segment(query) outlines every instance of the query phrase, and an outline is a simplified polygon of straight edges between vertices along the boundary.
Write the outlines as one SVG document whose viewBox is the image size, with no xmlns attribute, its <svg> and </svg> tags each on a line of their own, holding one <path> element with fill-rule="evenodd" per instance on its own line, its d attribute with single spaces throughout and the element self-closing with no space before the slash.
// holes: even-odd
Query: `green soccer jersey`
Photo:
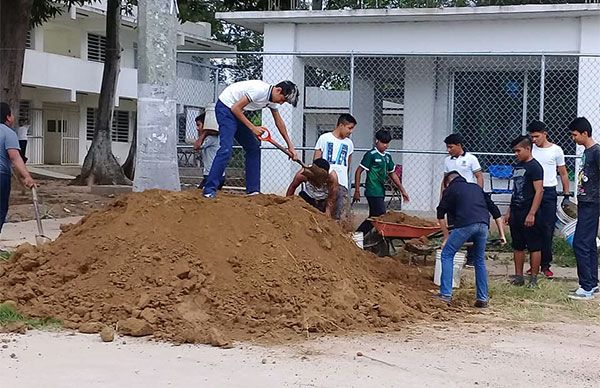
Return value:
<svg viewBox="0 0 600 388">
<path fill-rule="evenodd" d="M 386 152 L 382 154 L 375 147 L 363 156 L 360 165 L 363 169 L 367 171 L 367 176 L 365 186 L 365 196 L 374 197 L 385 197 L 385 184 L 389 173 L 394 172 L 395 168 L 395 165 L 390 154 Z"/>
</svg>

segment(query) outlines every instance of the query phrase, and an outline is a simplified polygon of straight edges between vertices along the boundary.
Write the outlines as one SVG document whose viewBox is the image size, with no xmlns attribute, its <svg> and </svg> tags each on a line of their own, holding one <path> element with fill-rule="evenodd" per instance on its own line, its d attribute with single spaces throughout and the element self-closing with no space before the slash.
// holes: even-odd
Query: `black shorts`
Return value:
<svg viewBox="0 0 600 388">
<path fill-rule="evenodd" d="M 529 209 L 511 209 L 509 224 L 512 241 L 512 246 L 514 250 L 519 251 L 527 250 L 531 252 L 541 251 L 543 243 L 541 223 L 539 211 L 536 215 L 535 224 L 531 227 L 527 227 L 524 225 Z"/>
</svg>

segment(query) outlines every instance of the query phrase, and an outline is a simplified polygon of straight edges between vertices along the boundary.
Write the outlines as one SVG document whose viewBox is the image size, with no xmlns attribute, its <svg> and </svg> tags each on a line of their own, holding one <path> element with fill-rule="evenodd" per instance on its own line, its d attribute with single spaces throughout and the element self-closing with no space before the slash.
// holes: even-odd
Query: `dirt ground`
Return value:
<svg viewBox="0 0 600 388">
<path fill-rule="evenodd" d="M 106 196 L 91 194 L 88 187 L 74 186 L 69 186 L 67 181 L 50 179 L 36 179 L 38 186 L 38 195 L 40 203 L 40 211 L 43 219 L 61 218 L 73 216 L 79 216 L 87 214 L 93 210 L 101 208 L 113 200 L 113 196 Z M 7 222 L 19 222 L 35 219 L 32 201 L 31 192 L 23 187 L 13 179 Z"/>
<path fill-rule="evenodd" d="M 288 346 L 262 347 L 243 343 L 230 350 L 198 345 L 172 345 L 122 337 L 111 343 L 102 343 L 96 335 L 43 332 L 30 332 L 23 336 L 0 334 L 0 372 L 4 384 L 12 388 L 45 386 L 52 387 L 184 387 L 188 386 L 219 387 L 417 387 L 597 387 L 600 380 L 600 329 L 594 325 L 566 322 L 515 326 L 483 324 L 448 324 L 414 328 L 391 334 L 354 337 L 328 337 Z"/>
</svg>

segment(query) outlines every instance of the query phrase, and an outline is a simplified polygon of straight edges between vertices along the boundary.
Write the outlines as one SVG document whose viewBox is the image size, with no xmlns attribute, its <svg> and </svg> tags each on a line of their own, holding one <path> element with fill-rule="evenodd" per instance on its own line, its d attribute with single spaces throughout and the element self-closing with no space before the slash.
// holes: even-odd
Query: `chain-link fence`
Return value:
<svg viewBox="0 0 600 388">
<path fill-rule="evenodd" d="M 281 53 L 184 52 L 181 72 L 189 62 L 202 69 L 195 72 L 199 79 L 187 85 L 185 80 L 178 87 L 186 102 L 180 105 L 186 119 L 181 121 L 182 141 L 195 139 L 193 116 L 216 98 L 225 85 L 245 79 L 261 79 L 273 84 L 288 79 L 297 83 L 302 93 L 297 109 L 285 104 L 279 109 L 291 138 L 303 161 L 310 162 L 317 139 L 323 133 L 334 129 L 340 113 L 351 113 L 359 122 L 352 135 L 355 149 L 349 169 L 350 183 L 354 181 L 354 172 L 365 152 L 372 148 L 374 132 L 383 128 L 390 131 L 393 139 L 389 149 L 397 165 L 401 166 L 402 181 L 412 199 L 406 207 L 413 210 L 429 211 L 437 205 L 445 155 L 444 137 L 452 133 L 461 133 L 467 150 L 477 155 L 484 171 L 486 190 L 506 185 L 506 179 L 489 175 L 490 166 L 509 166 L 514 162 L 509 143 L 525 131 L 528 123 L 535 119 L 543 120 L 548 127 L 550 139 L 563 148 L 568 157 L 567 167 L 573 184 L 576 166 L 575 158 L 576 150 L 566 126 L 576 116 L 587 116 L 595 129 L 600 130 L 600 57 L 591 56 L 523 55 L 390 55 Z M 261 159 L 261 191 L 283 194 L 298 169 L 284 154 L 264 143 Z M 227 186 L 244 187 L 244 170 L 243 151 L 237 149 L 227 171 Z M 191 148 L 181 146 L 181 163 L 200 174 L 198 157 L 183 157 Z M 284 143 L 277 131 L 271 114 L 266 109 L 261 115 L 262 125 L 273 129 L 274 140 Z"/>
</svg>

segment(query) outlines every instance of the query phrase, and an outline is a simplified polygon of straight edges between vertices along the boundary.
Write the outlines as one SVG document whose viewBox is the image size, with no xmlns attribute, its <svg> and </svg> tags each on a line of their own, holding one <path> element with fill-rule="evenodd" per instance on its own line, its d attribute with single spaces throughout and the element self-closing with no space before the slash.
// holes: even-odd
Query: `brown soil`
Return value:
<svg viewBox="0 0 600 388">
<path fill-rule="evenodd" d="M 195 191 L 176 193 L 155 190 L 123 196 L 102 211 L 95 211 L 75 225 L 67 227 L 57 240 L 38 249 L 27 245 L 20 247 L 10 260 L 0 266 L 0 300 L 16 301 L 21 312 L 36 317 L 57 317 L 69 328 L 78 328 L 85 323 L 106 325 L 131 335 L 153 334 L 155 338 L 183 342 L 198 342 L 226 346 L 236 340 L 282 341 L 304 338 L 310 333 L 347 333 L 355 331 L 389 331 L 426 318 L 447 319 L 454 310 L 431 299 L 431 271 L 403 265 L 394 259 L 381 259 L 357 248 L 337 224 L 304 203 L 301 199 L 262 195 L 251 197 L 222 196 L 213 200 L 202 199 Z"/>
<path fill-rule="evenodd" d="M 91 194 L 88 187 L 69 186 L 67 180 L 35 179 L 38 186 L 38 195 L 40 203 L 40 211 L 42 218 L 61 218 L 79 215 L 84 215 L 89 213 L 93 210 L 102 208 L 107 204 L 115 200 L 106 196 Z M 8 222 L 19 222 L 35 219 L 32 203 L 32 198 L 30 190 L 26 189 L 13 177 L 9 211 L 7 219 Z"/>
<path fill-rule="evenodd" d="M 387 222 L 392 223 L 423 227 L 431 227 L 438 226 L 436 222 L 431 221 L 417 217 L 408 215 L 402 212 L 390 211 L 376 219 Z"/>
</svg>

